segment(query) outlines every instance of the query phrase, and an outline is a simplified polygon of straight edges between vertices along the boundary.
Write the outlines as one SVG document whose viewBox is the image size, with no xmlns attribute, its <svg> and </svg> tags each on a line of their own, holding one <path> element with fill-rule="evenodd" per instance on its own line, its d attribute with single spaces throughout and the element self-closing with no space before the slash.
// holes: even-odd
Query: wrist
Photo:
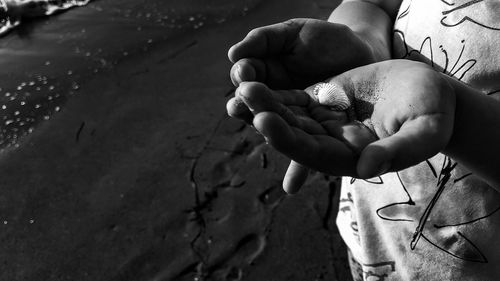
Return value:
<svg viewBox="0 0 500 281">
<path fill-rule="evenodd" d="M 500 130 L 496 129 L 500 127 L 500 102 L 476 89 L 469 86 L 458 80 L 451 77 L 447 77 L 448 82 L 453 86 L 456 97 L 455 119 L 452 136 L 447 146 L 442 152 L 455 160 L 498 190 L 500 190 L 500 175 L 498 172 L 498 157 L 500 154 Z"/>
<path fill-rule="evenodd" d="M 357 37 L 367 45 L 367 48 L 370 52 L 375 63 L 376 62 L 391 59 L 393 18 L 382 8 L 372 3 L 363 1 L 346 1 L 341 4 L 333 11 L 328 20 L 329 22 L 343 24 L 350 28 Z"/>
<path fill-rule="evenodd" d="M 441 94 L 450 96 L 447 99 L 453 102 L 450 102 L 453 108 L 453 112 L 452 121 L 453 119 L 452 127 L 449 138 L 445 143 L 446 143 L 445 147 L 441 151 L 441 153 L 451 156 L 451 155 L 455 149 L 455 142 L 459 128 L 460 123 L 457 119 L 457 98 L 458 100 L 457 94 L 457 90 L 452 80 L 455 78 L 450 77 L 446 74 L 439 72 L 437 72 L 442 82 L 441 90 Z"/>
<path fill-rule="evenodd" d="M 391 59 L 391 54 L 390 47 L 384 38 L 377 38 L 371 31 L 363 30 L 361 31 L 354 32 L 359 39 L 363 41 L 373 60 L 371 63 L 373 63 Z"/>
</svg>

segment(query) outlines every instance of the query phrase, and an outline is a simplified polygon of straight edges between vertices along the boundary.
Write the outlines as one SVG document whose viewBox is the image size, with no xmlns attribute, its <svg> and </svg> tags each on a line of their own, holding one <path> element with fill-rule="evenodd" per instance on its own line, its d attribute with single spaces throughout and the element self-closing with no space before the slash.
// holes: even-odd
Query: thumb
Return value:
<svg viewBox="0 0 500 281">
<path fill-rule="evenodd" d="M 453 119 L 449 116 L 442 114 L 434 114 L 430 115 L 424 115 L 405 122 L 396 133 L 390 136 L 374 142 L 366 146 L 361 153 L 357 166 L 357 173 L 360 178 L 371 178 L 390 171 L 398 171 L 417 164 L 433 156 L 438 153 L 445 147 L 449 140 L 452 132 L 453 124 Z"/>
<path fill-rule="evenodd" d="M 292 160 L 288 168 L 284 177 L 283 184 L 283 189 L 286 193 L 290 194 L 294 194 L 298 192 L 303 185 L 307 179 L 309 172 L 308 168 Z"/>
<path fill-rule="evenodd" d="M 242 82 L 253 81 L 266 82 L 266 73 L 267 69 L 265 62 L 259 59 L 251 58 L 245 58 L 236 62 L 232 67 L 230 71 L 230 76 L 231 80 L 235 86 L 239 86 Z"/>
<path fill-rule="evenodd" d="M 298 34 L 302 27 L 304 20 L 300 19 L 293 19 L 289 21 L 252 29 L 244 39 L 231 47 L 228 52 L 228 58 L 234 63 L 243 58 L 253 57 L 256 58 L 262 58 L 282 53 L 290 46 L 290 40 L 294 38 L 293 34 Z"/>
</svg>

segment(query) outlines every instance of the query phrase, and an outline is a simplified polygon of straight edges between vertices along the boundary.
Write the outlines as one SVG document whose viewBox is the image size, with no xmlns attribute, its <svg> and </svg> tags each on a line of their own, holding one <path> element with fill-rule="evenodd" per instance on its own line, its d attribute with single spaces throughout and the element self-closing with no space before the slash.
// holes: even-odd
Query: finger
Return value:
<svg viewBox="0 0 500 281">
<path fill-rule="evenodd" d="M 425 115 L 407 122 L 402 125 L 398 132 L 388 137 L 372 143 L 368 145 L 361 153 L 357 169 L 360 178 L 369 178 L 377 176 L 389 171 L 394 171 L 401 170 L 414 165 L 431 157 L 444 148 L 449 139 L 453 125 L 453 120 L 451 116 L 437 115 Z"/>
<path fill-rule="evenodd" d="M 304 184 L 308 177 L 309 169 L 296 162 L 292 160 L 289 165 L 283 180 L 283 188 L 285 192 L 289 194 L 293 194 L 297 193 Z"/>
<path fill-rule="evenodd" d="M 312 135 L 307 133 L 300 129 L 291 126 L 277 114 L 272 112 L 263 112 L 254 116 L 253 124 L 258 131 L 266 138 L 267 142 L 284 155 L 301 164 L 315 170 L 335 175 L 355 176 L 355 165 L 357 158 L 351 150 L 344 143 L 329 136 L 321 135 Z"/>
<path fill-rule="evenodd" d="M 290 104 L 299 105 L 306 105 L 308 102 L 308 96 L 304 93 L 300 91 L 273 91 L 266 87 L 264 84 L 255 82 L 246 82 L 241 84 L 236 91 L 236 97 L 241 99 L 250 110 L 254 116 L 262 112 L 274 112 L 280 116 L 291 126 L 299 128 L 311 134 L 323 134 L 326 132 L 319 123 L 307 116 L 295 114 L 291 109 L 280 102 L 282 100 Z"/>
<path fill-rule="evenodd" d="M 301 90 L 278 90 L 276 91 L 270 91 L 271 95 L 278 101 L 284 105 L 289 106 L 304 107 L 304 108 L 309 106 L 313 101 L 311 98 L 305 91 Z"/>
<path fill-rule="evenodd" d="M 234 63 L 240 59 L 249 57 L 262 58 L 285 52 L 291 47 L 290 40 L 296 37 L 291 35 L 298 34 L 302 27 L 302 20 L 292 20 L 258 28 L 251 30 L 244 39 L 233 46 L 229 49 L 228 54 L 230 61 Z"/>
<path fill-rule="evenodd" d="M 233 97 L 227 102 L 226 107 L 227 112 L 229 116 L 242 120 L 248 124 L 252 124 L 253 116 L 253 115 L 240 97 Z"/>
<path fill-rule="evenodd" d="M 254 115 L 263 112 L 273 112 L 279 115 L 288 123 L 292 126 L 298 126 L 298 121 L 296 117 L 292 111 L 281 104 L 274 98 L 272 94 L 270 89 L 262 83 L 254 82 L 244 82 L 237 88 L 235 93 L 236 97 L 240 98 Z"/>
<path fill-rule="evenodd" d="M 272 111 L 281 110 L 283 106 L 290 107 L 301 107 L 305 108 L 309 106 L 311 102 L 311 98 L 302 90 L 291 90 L 277 91 L 269 89 L 265 84 L 257 82 L 244 82 L 236 89 L 235 93 L 236 97 L 239 97 L 252 103 L 256 107 L 252 110 L 261 111 Z"/>
<path fill-rule="evenodd" d="M 294 81 L 292 81 L 287 70 L 284 65 L 280 62 L 278 58 L 267 57 L 262 59 L 252 58 L 243 58 L 234 63 L 229 74 L 234 85 L 237 86 L 241 83 L 247 81 L 256 81 L 265 83 L 271 87 L 278 89 L 286 89 L 294 87 Z"/>
<path fill-rule="evenodd" d="M 378 138 L 373 131 L 361 122 L 357 121 L 353 121 L 348 123 L 342 124 L 334 120 L 330 121 L 321 122 L 328 134 L 342 141 L 349 147 L 358 155 L 362 153 L 360 152 L 369 144 L 378 140 Z"/>
<path fill-rule="evenodd" d="M 298 125 L 297 127 L 301 128 L 301 129 L 310 134 L 327 134 L 327 131 L 323 128 L 322 124 L 312 117 L 307 109 L 308 108 L 296 106 L 288 106 L 285 108 L 287 108 L 294 114 L 296 119 L 297 119 Z"/>
<path fill-rule="evenodd" d="M 230 71 L 230 76 L 231 80 L 236 87 L 242 82 L 247 81 L 258 81 L 263 82 L 264 80 L 266 68 L 263 62 L 259 61 L 260 60 L 254 59 L 244 58 L 234 63 Z"/>
<path fill-rule="evenodd" d="M 338 124 L 342 125 L 347 123 L 348 121 L 348 117 L 345 111 L 338 111 L 332 110 L 326 106 L 320 106 L 316 104 L 317 105 L 312 105 L 309 110 L 310 116 L 315 120 L 316 120 L 321 123 L 327 121 L 334 121 Z"/>
</svg>

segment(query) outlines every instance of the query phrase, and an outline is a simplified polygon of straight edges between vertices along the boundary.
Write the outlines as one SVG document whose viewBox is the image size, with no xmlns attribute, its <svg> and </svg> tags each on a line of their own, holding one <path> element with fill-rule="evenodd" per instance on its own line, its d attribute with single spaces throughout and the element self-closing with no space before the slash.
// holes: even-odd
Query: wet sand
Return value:
<svg viewBox="0 0 500 281">
<path fill-rule="evenodd" d="M 141 17 L 141 33 L 132 33 L 138 26 L 117 16 L 116 25 L 102 25 L 109 14 L 99 15 L 103 11 L 112 11 L 110 2 L 103 0 L 36 23 L 28 37 L 17 31 L 0 40 L 3 66 L 0 76 L 8 80 L 2 90 L 2 103 L 9 105 L 2 116 L 12 121 L 3 133 L 3 150 L 0 155 L 0 261 L 2 265 L 0 280 L 348 280 L 344 248 L 335 228 L 337 181 L 319 174 L 313 175 L 299 196 L 285 196 L 280 187 L 286 164 L 286 160 L 274 153 L 252 129 L 226 116 L 225 103 L 233 88 L 228 78 L 229 65 L 225 51 L 253 27 L 294 17 L 325 17 L 334 6 L 326 1 L 220 1 L 213 7 L 196 8 L 197 1 L 178 2 L 181 17 L 186 19 L 180 28 L 163 29 L 154 24 L 146 25 Z M 190 18 L 199 14 L 205 24 L 196 28 Z M 36 120 L 21 126 L 19 115 Z M 154 1 L 143 1 L 155 11 Z M 21 60 L 34 53 L 31 60 Z M 135 6 L 130 0 L 122 4 Z M 41 55 L 43 48 L 51 51 Z"/>
</svg>

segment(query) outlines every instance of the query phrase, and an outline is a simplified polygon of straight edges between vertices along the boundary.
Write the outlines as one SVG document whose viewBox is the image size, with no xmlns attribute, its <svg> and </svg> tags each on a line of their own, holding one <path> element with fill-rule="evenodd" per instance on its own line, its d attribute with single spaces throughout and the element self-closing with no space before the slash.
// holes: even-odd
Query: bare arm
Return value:
<svg viewBox="0 0 500 281">
<path fill-rule="evenodd" d="M 346 0 L 333 11 L 328 20 L 329 22 L 343 24 L 347 26 L 360 37 L 365 40 L 372 49 L 373 54 L 377 62 L 391 58 L 391 32 L 401 1 L 402 0 L 383 0 L 379 1 L 373 0 Z"/>
<path fill-rule="evenodd" d="M 500 190 L 500 102 L 494 98 L 478 92 L 478 91 L 453 78 L 445 76 L 454 89 L 456 97 L 455 122 L 453 134 L 449 143 L 443 152 L 451 157 L 469 169 L 474 173 L 482 178 L 498 191 Z"/>
</svg>

